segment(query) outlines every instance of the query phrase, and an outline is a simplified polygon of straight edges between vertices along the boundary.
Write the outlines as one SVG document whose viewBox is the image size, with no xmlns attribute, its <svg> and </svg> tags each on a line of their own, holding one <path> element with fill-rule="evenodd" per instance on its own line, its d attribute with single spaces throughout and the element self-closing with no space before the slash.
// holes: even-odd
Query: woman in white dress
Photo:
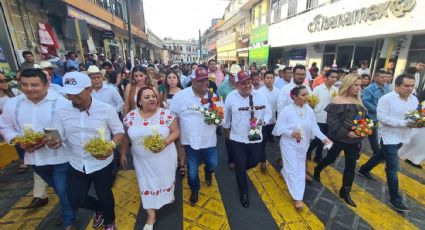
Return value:
<svg viewBox="0 0 425 230">
<path fill-rule="evenodd" d="M 129 112 L 124 119 L 124 124 L 128 133 L 125 138 L 129 138 L 132 144 L 131 151 L 132 155 L 142 201 L 143 208 L 146 209 L 148 215 L 147 222 L 143 229 L 146 230 L 151 230 L 156 219 L 155 214 L 155 210 L 174 201 L 175 176 L 175 172 L 177 168 L 177 153 L 174 141 L 179 138 L 180 132 L 175 116 L 167 110 L 159 108 L 159 103 L 158 96 L 152 88 L 148 87 L 142 87 L 137 94 L 137 108 Z M 154 153 L 143 146 L 142 139 L 149 135 L 153 135 L 154 133 L 158 133 L 165 138 L 165 148 L 158 153 Z M 120 147 L 120 161 L 123 168 L 127 167 L 127 159 L 126 155 L 128 148 L 128 144 Z"/>
<path fill-rule="evenodd" d="M 314 112 L 311 107 L 306 104 L 308 100 L 308 92 L 306 86 L 299 86 L 292 89 L 290 93 L 292 98 L 294 101 L 292 104 L 285 106 L 279 114 L 279 116 L 272 134 L 276 136 L 281 136 L 280 141 L 280 146 L 283 163 L 283 167 L 281 172 L 286 183 L 289 191 L 294 200 L 296 209 L 300 210 L 304 208 L 302 202 L 305 188 L 306 156 L 310 141 L 316 137 L 323 141 L 326 145 L 332 143 L 320 130 L 317 124 Z"/>
<path fill-rule="evenodd" d="M 400 149 L 399 150 L 399 155 L 400 159 L 404 160 L 408 163 L 415 167 L 420 168 L 422 168 L 422 164 L 425 164 L 425 151 L 423 151 L 424 145 L 423 147 L 422 141 L 425 140 L 425 128 L 417 128 L 412 130 L 412 136 L 410 139 L 409 143 L 404 143 Z"/>
</svg>

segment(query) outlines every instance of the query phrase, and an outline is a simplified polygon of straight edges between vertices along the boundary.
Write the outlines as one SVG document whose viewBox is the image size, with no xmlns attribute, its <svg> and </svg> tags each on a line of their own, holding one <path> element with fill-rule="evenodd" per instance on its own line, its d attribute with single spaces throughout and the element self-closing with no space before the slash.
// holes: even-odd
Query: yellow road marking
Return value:
<svg viewBox="0 0 425 230">
<path fill-rule="evenodd" d="M 115 223 L 119 229 L 134 229 L 141 202 L 140 199 L 140 193 L 138 187 L 137 178 L 134 170 L 129 170 L 125 171 L 119 171 L 112 189 L 114 195 L 115 203 Z M 88 230 L 92 230 L 92 219 L 91 219 L 86 229 Z"/>
<path fill-rule="evenodd" d="M 33 198 L 32 191 L 28 193 L 19 200 L 0 220 L 0 229 L 4 230 L 27 229 L 35 229 L 49 214 L 52 210 L 58 203 L 59 200 L 52 188 L 48 188 L 47 192 L 48 194 L 49 201 L 47 205 L 43 207 L 34 209 L 21 209 L 30 203 Z"/>
<path fill-rule="evenodd" d="M 407 163 L 403 160 L 400 160 L 400 167 L 404 169 L 410 173 L 411 173 L 416 176 L 417 176 L 423 180 L 425 180 L 425 171 L 424 169 L 420 169 L 412 166 Z M 425 167 L 425 165 L 421 165 L 424 167 Z"/>
<path fill-rule="evenodd" d="M 325 229 L 323 223 L 305 206 L 301 213 L 296 210 L 291 196 L 286 185 L 275 169 L 267 161 L 267 170 L 264 174 L 259 167 L 257 167 L 249 171 L 248 174 L 258 193 L 276 222 L 280 229 Z"/>
<path fill-rule="evenodd" d="M 413 198 L 420 203 L 424 205 L 425 205 L 425 186 L 421 183 L 399 172 L 398 174 L 399 182 L 399 188 L 404 191 L 408 195 Z M 380 179 L 385 182 L 387 182 L 386 178 L 385 165 L 386 164 L 378 164 L 372 171 L 374 175 L 375 175 Z M 361 165 L 365 164 L 367 162 L 369 158 L 363 154 L 361 154 L 360 161 Z"/>
<path fill-rule="evenodd" d="M 418 229 L 417 227 L 409 222 L 390 208 L 382 203 L 381 202 L 354 183 L 350 194 L 352 198 L 357 205 L 357 208 L 346 205 L 348 207 L 367 222 L 374 229 L 395 229 L 393 228 L 402 229 Z M 339 197 L 339 190 L 341 186 L 342 176 L 337 170 L 331 167 L 326 167 L 321 173 L 321 182 L 326 188 Z M 308 165 L 309 170 L 312 174 L 315 164 L 309 161 Z"/>
<path fill-rule="evenodd" d="M 199 198 L 198 202 L 195 206 L 191 206 L 189 199 L 191 192 L 189 187 L 187 183 L 187 176 L 183 180 L 183 229 L 192 229 L 190 230 L 203 229 L 228 230 L 230 228 L 218 186 L 215 178 L 213 175 L 213 180 L 211 186 L 206 186 L 204 179 L 204 171 L 203 166 L 199 166 L 199 175 L 201 183 L 201 188 L 199 192 Z"/>
</svg>

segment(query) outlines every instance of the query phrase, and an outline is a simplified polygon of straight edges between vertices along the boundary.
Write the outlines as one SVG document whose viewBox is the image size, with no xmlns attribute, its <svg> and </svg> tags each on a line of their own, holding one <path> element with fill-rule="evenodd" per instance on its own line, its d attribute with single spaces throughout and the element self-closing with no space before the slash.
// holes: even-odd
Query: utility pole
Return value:
<svg viewBox="0 0 425 230">
<path fill-rule="evenodd" d="M 131 24 L 131 17 L 130 4 L 130 0 L 126 0 L 126 5 L 127 5 L 126 9 L 127 13 L 127 19 L 128 37 L 128 46 L 130 59 L 131 67 L 132 69 L 134 66 L 134 55 L 132 47 L 132 41 Z"/>
<path fill-rule="evenodd" d="M 199 61 L 201 64 L 202 56 L 202 52 L 201 37 L 201 31 L 199 28 Z"/>
</svg>

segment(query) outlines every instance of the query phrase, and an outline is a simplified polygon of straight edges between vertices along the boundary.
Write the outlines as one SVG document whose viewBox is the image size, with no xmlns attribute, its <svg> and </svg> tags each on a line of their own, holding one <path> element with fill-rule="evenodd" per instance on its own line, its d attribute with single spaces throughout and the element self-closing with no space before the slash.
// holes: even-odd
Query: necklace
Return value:
<svg viewBox="0 0 425 230">
<path fill-rule="evenodd" d="M 300 117 L 304 117 L 306 110 L 304 106 L 301 108 L 300 108 L 294 104 L 293 105 L 294 109 L 298 115 Z"/>
</svg>

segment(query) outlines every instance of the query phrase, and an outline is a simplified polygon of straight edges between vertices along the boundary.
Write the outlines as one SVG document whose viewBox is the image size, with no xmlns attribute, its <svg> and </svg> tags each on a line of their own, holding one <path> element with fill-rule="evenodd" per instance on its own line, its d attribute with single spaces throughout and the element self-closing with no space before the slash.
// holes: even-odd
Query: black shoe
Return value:
<svg viewBox="0 0 425 230">
<path fill-rule="evenodd" d="M 316 167 L 314 170 L 313 179 L 319 182 L 321 182 L 320 177 L 320 172 L 316 170 Z"/>
<path fill-rule="evenodd" d="M 310 162 L 311 158 L 311 152 L 308 152 L 307 155 L 307 160 L 309 160 Z"/>
<path fill-rule="evenodd" d="M 48 198 L 40 199 L 42 198 L 34 197 L 29 205 L 25 207 L 27 209 L 38 208 L 46 206 L 48 203 Z"/>
<path fill-rule="evenodd" d="M 345 202 L 351 206 L 356 207 L 357 207 L 353 200 L 351 199 L 350 192 L 351 188 L 349 187 L 344 187 L 342 188 L 341 189 L 339 193 L 340 197 L 340 198 L 344 199 Z"/>
<path fill-rule="evenodd" d="M 240 200 L 242 205 L 244 208 L 248 208 L 249 206 L 249 199 L 247 194 L 241 194 L 240 196 Z"/>
<path fill-rule="evenodd" d="M 394 201 L 390 201 L 389 203 L 392 208 L 398 211 L 403 212 L 410 212 L 411 210 L 406 206 L 405 206 L 401 200 L 396 200 Z"/>
<path fill-rule="evenodd" d="M 422 166 L 418 164 L 416 164 L 411 161 L 407 159 L 405 159 L 405 162 L 412 166 L 417 168 L 422 169 Z"/>
<path fill-rule="evenodd" d="M 190 202 L 193 207 L 198 201 L 198 192 L 194 192 L 192 191 L 190 198 Z"/>
<path fill-rule="evenodd" d="M 369 172 L 363 172 L 360 170 L 358 170 L 357 173 L 359 175 L 362 177 L 363 177 L 371 181 L 377 181 L 377 179 Z"/>
<path fill-rule="evenodd" d="M 212 173 L 205 173 L 205 181 L 207 186 L 211 186 L 212 182 Z"/>
<path fill-rule="evenodd" d="M 323 158 L 315 157 L 313 160 L 314 162 L 319 163 L 320 163 L 320 162 L 322 159 Z"/>
</svg>

